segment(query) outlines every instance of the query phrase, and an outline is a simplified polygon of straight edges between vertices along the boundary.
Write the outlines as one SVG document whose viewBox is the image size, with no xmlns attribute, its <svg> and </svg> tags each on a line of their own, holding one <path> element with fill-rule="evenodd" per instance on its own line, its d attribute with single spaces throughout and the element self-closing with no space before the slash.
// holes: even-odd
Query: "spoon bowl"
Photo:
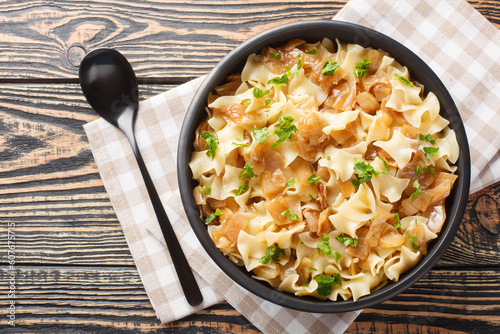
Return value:
<svg viewBox="0 0 500 334">
<path fill-rule="evenodd" d="M 203 297 L 173 229 L 169 221 L 159 196 L 140 153 L 133 130 L 139 104 L 138 85 L 136 77 L 131 65 L 122 54 L 113 49 L 101 48 L 88 53 L 82 61 L 79 70 L 80 84 L 85 97 L 94 110 L 103 118 L 123 131 L 130 143 L 146 186 L 152 204 L 184 293 L 189 304 L 195 306 L 201 304 Z"/>
<path fill-rule="evenodd" d="M 133 70 L 130 64 L 122 54 L 113 49 L 105 48 L 93 50 L 83 60 L 80 67 L 79 74 L 83 92 L 88 102 L 99 115 L 114 125 L 118 127 L 118 120 L 125 113 L 137 113 L 139 100 L 137 79 Z M 131 119 L 135 120 L 135 116 Z"/>
</svg>

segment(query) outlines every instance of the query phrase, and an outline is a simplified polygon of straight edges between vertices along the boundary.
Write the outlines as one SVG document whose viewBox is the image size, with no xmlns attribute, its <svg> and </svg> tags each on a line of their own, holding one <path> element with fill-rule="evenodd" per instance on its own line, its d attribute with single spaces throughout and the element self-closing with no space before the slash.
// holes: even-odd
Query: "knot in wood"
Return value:
<svg viewBox="0 0 500 334">
<path fill-rule="evenodd" d="M 81 62 L 84 57 L 86 53 L 85 49 L 82 46 L 74 45 L 68 49 L 67 54 L 68 60 L 71 65 L 75 67 L 79 67 Z"/>
</svg>

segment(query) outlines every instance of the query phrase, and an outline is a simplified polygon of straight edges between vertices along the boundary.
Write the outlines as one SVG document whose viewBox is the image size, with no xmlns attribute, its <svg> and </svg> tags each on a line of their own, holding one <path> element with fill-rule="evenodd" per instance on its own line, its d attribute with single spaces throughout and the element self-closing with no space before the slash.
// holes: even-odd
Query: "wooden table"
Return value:
<svg viewBox="0 0 500 334">
<path fill-rule="evenodd" d="M 146 294 L 93 159 L 82 125 L 97 118 L 83 97 L 78 82 L 77 73 L 80 60 L 87 51 L 104 46 L 117 48 L 128 57 L 138 74 L 142 98 L 147 98 L 206 73 L 227 53 L 241 42 L 263 30 L 283 23 L 309 19 L 331 19 L 346 1 L 317 0 L 313 1 L 185 1 L 177 0 L 128 2 L 124 1 L 40 1 L 0 1 L 0 243 L 2 266 L 0 270 L 0 332 L 73 333 L 97 332 L 258 333 L 257 329 L 225 302 L 166 326 L 159 323 Z M 500 333 L 500 225 L 499 220 L 500 182 L 470 196 L 466 214 L 454 242 L 435 268 L 409 290 L 373 308 L 366 309 L 348 329 L 348 333 L 457 332 Z M 500 0 L 468 1 L 496 26 L 500 28 Z M 13 272 L 8 267 L 8 236 L 15 232 L 15 248 L 9 259 L 15 260 Z M 15 328 L 7 324 L 10 301 L 15 301 Z"/>
</svg>

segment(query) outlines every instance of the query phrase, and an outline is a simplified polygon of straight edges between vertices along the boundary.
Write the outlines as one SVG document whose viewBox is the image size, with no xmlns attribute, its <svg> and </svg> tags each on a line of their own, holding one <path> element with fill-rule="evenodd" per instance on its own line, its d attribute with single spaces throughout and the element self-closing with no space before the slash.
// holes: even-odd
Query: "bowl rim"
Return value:
<svg viewBox="0 0 500 334">
<path fill-rule="evenodd" d="M 449 92 L 434 71 L 419 57 L 405 46 L 390 37 L 375 30 L 353 23 L 331 20 L 308 20 L 281 25 L 262 32 L 242 43 L 221 60 L 207 76 L 195 94 L 187 111 L 180 132 L 177 156 L 177 164 L 178 180 L 182 203 L 190 224 L 202 246 L 219 268 L 236 283 L 259 297 L 279 305 L 300 311 L 315 313 L 337 313 L 357 310 L 375 305 L 393 297 L 409 288 L 432 268 L 444 253 L 456 234 L 465 211 L 470 185 L 470 153 L 464 126 L 457 108 Z M 447 203 L 446 210 L 447 215 L 445 224 L 437 239 L 434 240 L 428 254 L 422 257 L 416 265 L 401 276 L 398 282 L 389 282 L 384 287 L 360 298 L 355 302 L 351 299 L 344 301 L 333 301 L 298 297 L 290 293 L 277 290 L 269 285 L 265 286 L 242 272 L 218 250 L 213 242 L 208 236 L 206 226 L 200 218 L 198 209 L 196 207 L 190 185 L 192 175 L 188 166 L 192 144 L 191 135 L 198 125 L 194 123 L 199 113 L 205 110 L 207 94 L 216 86 L 221 84 L 220 73 L 244 59 L 255 50 L 260 50 L 264 46 L 276 44 L 273 40 L 279 39 L 282 44 L 305 31 L 326 29 L 335 31 L 337 35 L 343 33 L 355 34 L 359 40 L 354 42 L 365 47 L 375 45 L 390 53 L 393 58 L 409 69 L 411 74 L 416 67 L 439 89 L 441 112 L 446 105 L 449 120 L 457 136 L 460 152 L 459 159 L 456 164 L 458 177 L 450 195 L 453 207 Z M 318 41 L 328 34 L 317 32 Z M 400 59 L 408 60 L 403 63 Z M 436 88 L 431 90 L 436 93 Z M 456 199 L 455 194 L 460 195 Z"/>
</svg>

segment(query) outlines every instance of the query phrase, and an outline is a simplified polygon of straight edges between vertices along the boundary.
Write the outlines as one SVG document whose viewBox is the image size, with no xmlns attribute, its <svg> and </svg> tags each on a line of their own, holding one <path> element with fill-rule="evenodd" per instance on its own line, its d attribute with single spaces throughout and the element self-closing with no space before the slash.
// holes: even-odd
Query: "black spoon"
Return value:
<svg viewBox="0 0 500 334">
<path fill-rule="evenodd" d="M 203 300 L 200 290 L 165 212 L 163 206 L 139 151 L 133 130 L 138 108 L 138 83 L 134 72 L 130 64 L 123 55 L 114 49 L 102 48 L 88 53 L 82 61 L 79 70 L 80 85 L 87 100 L 94 110 L 106 120 L 123 131 L 130 142 L 144 180 L 150 198 L 184 293 L 189 304 L 193 306 L 199 305 Z"/>
</svg>

